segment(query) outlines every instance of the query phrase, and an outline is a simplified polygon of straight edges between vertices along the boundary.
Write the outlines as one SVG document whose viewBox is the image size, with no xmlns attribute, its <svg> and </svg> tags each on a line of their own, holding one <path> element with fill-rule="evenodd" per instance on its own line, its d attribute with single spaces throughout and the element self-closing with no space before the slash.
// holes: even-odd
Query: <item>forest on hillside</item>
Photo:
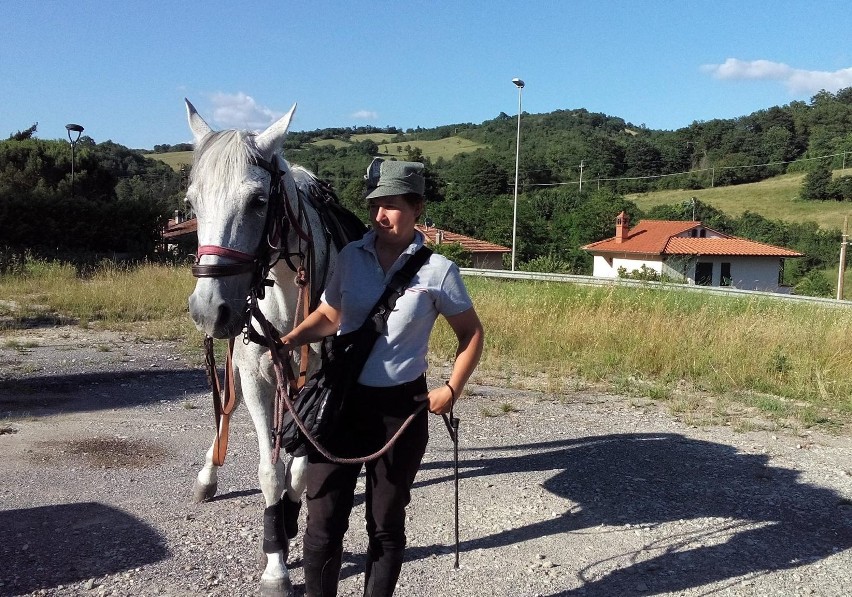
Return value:
<svg viewBox="0 0 852 597">
<path fill-rule="evenodd" d="M 521 115 L 517 252 L 521 269 L 554 269 L 588 274 L 592 259 L 578 247 L 611 235 L 615 214 L 625 209 L 635 222 L 642 217 L 683 217 L 681 206 L 661 206 L 646 214 L 624 198 L 624 194 L 661 189 L 697 189 L 759 181 L 785 172 L 808 171 L 801 198 L 817 200 L 852 200 L 852 177 L 832 178 L 831 171 L 852 164 L 852 87 L 833 93 L 820 91 L 807 102 L 797 101 L 737 118 L 696 122 L 675 131 L 651 130 L 616 117 L 580 109 Z M 0 242 L 7 250 L 29 250 L 48 255 L 63 251 L 132 252 L 152 257 L 160 224 L 179 204 L 187 176 L 122 146 L 85 137 L 79 143 L 74 197 L 70 197 L 70 155 L 67 142 L 36 140 L 25 129 L 0 142 Z M 334 186 L 343 203 L 365 218 L 362 199 L 364 170 L 376 154 L 425 162 L 428 169 L 428 216 L 437 226 L 507 246 L 511 245 L 517 115 L 502 114 L 480 124 L 461 123 L 426 129 L 352 127 L 290 133 L 285 150 L 287 159 L 312 169 Z M 736 219 L 699 205 L 697 217 L 719 230 L 800 250 L 808 256 L 785 271 L 791 284 L 835 262 L 840 231 L 825 231 L 807 223 L 785 225 L 747 212 Z M 424 156 L 417 143 L 444 139 L 484 146 L 476 151 L 434 159 Z M 183 150 L 186 146 L 156 145 L 155 152 Z"/>
</svg>

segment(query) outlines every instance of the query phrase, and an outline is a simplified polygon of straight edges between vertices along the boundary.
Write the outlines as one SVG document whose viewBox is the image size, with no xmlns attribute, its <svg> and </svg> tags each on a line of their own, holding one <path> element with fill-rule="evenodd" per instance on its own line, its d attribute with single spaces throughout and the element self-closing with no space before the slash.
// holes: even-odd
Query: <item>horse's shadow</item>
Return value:
<svg viewBox="0 0 852 597">
<path fill-rule="evenodd" d="M 766 455 L 738 453 L 732 446 L 692 439 L 674 434 L 625 434 L 495 448 L 500 451 L 517 450 L 524 455 L 460 461 L 461 504 L 464 511 L 464 480 L 484 476 L 501 476 L 496 486 L 512 484 L 511 474 L 538 471 L 558 471 L 541 485 L 546 489 L 579 505 L 558 517 L 490 535 L 464 540 L 459 544 L 462 552 L 503 546 L 567 533 L 600 532 L 599 526 L 619 527 L 628 524 L 648 527 L 673 521 L 686 521 L 687 532 L 666 533 L 664 538 L 646 542 L 636 553 L 612 554 L 597 562 L 562 562 L 563 568 L 572 568 L 582 587 L 560 595 L 608 596 L 621 594 L 677 592 L 685 589 L 810 563 L 852 547 L 852 507 L 834 491 L 797 481 L 798 471 L 768 466 Z M 447 547 L 435 544 L 407 550 L 407 560 L 423 559 Z M 425 463 L 423 469 L 450 469 L 452 461 Z M 452 480 L 450 475 L 419 482 L 420 486 Z M 697 519 L 713 519 L 696 524 Z"/>
<path fill-rule="evenodd" d="M 153 528 L 144 522 L 122 511 L 102 504 L 90 502 L 54 505 L 3 511 L 0 515 L 0 595 L 22 594 L 112 574 L 164 560 L 170 556 L 165 539 Z"/>
</svg>

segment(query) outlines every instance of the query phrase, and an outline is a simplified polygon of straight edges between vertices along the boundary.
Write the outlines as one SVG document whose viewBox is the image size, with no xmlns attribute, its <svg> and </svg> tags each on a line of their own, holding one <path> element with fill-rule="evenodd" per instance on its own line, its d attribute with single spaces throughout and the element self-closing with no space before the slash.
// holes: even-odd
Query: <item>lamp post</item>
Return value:
<svg viewBox="0 0 852 597">
<path fill-rule="evenodd" d="M 512 246 L 511 271 L 515 271 L 516 249 L 517 210 L 518 192 L 519 157 L 520 139 L 520 134 L 522 90 L 525 86 L 524 81 L 518 78 L 513 78 L 512 82 L 518 89 L 518 122 L 517 127 L 516 150 L 515 176 L 514 193 L 513 221 L 512 234 Z"/>
<path fill-rule="evenodd" d="M 74 194 L 75 168 L 75 148 L 76 144 L 79 140 L 81 135 L 85 128 L 78 124 L 70 123 L 65 126 L 71 146 L 72 152 L 72 168 L 71 172 L 72 176 L 71 189 L 71 197 L 73 200 Z M 76 137 L 72 137 L 72 132 L 76 133 Z"/>
</svg>

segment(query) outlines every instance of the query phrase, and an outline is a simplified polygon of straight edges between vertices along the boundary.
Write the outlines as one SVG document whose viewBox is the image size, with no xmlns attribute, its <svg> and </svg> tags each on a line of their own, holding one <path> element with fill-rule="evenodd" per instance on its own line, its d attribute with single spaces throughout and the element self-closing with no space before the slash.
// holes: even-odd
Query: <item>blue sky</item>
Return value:
<svg viewBox="0 0 852 597">
<path fill-rule="evenodd" d="M 464 122 L 480 123 L 503 112 L 517 113 L 518 93 L 511 78 L 524 79 L 523 110 L 533 114 L 581 107 L 656 129 L 677 129 L 697 120 L 734 117 L 797 100 L 808 101 L 820 88 L 832 91 L 852 85 L 852 9 L 842 1 L 573 1 L 386 2 L 300 1 L 111 1 L 0 0 L 0 139 L 38 122 L 38 138 L 65 138 L 65 123 L 80 123 L 97 143 L 110 139 L 136 149 L 190 141 L 182 99 L 189 98 L 213 127 L 261 129 L 298 102 L 292 130 L 359 125 L 425 127 Z"/>
</svg>

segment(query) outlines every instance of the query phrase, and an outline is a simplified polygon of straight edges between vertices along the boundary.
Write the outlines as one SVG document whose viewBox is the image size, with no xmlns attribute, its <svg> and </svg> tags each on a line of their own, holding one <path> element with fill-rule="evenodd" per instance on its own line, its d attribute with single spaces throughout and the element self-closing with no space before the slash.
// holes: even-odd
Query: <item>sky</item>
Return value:
<svg viewBox="0 0 852 597">
<path fill-rule="evenodd" d="M 736 117 L 810 98 L 822 89 L 833 92 L 852 85 L 852 11 L 847 0 L 772 1 L 560 0 L 397 1 L 267 0 L 182 0 L 0 0 L 0 140 L 37 122 L 37 138 L 66 139 L 65 124 L 78 123 L 97 143 L 109 140 L 136 149 L 191 141 L 183 99 L 188 98 L 212 127 L 262 130 L 298 103 L 291 131 L 369 125 L 408 128 L 484 122 L 502 113 L 517 115 L 519 92 L 511 80 L 517 77 L 527 84 L 520 93 L 523 112 L 536 113 L 585 108 L 653 129 L 675 130 L 696 121 Z"/>
</svg>

